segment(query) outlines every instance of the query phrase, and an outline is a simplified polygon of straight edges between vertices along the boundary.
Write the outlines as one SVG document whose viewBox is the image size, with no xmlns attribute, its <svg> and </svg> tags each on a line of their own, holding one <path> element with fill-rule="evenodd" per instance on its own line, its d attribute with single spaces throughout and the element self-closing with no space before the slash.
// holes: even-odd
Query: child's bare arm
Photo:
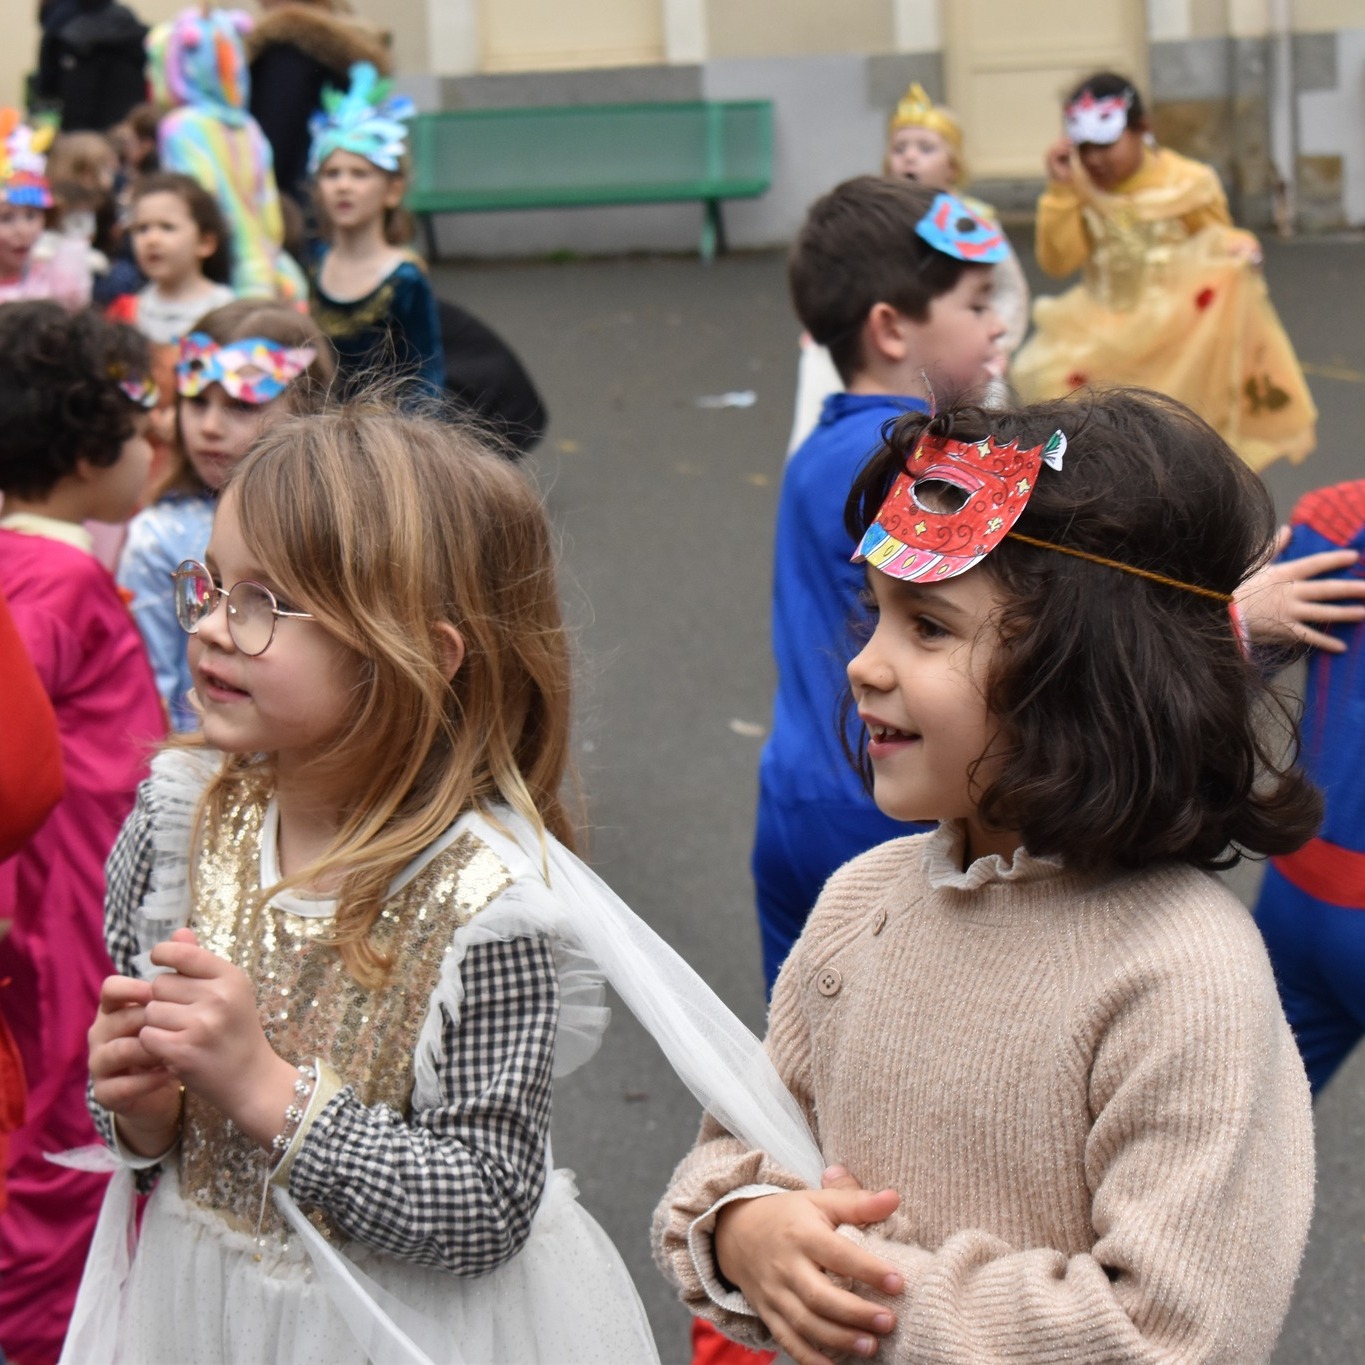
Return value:
<svg viewBox="0 0 1365 1365">
<path fill-rule="evenodd" d="M 1235 600 L 1254 644 L 1307 644 L 1328 652 L 1343 653 L 1347 644 L 1319 627 L 1365 620 L 1365 579 L 1322 577 L 1349 569 L 1359 558 L 1357 551 L 1346 549 L 1322 552 L 1287 561 L 1275 560 L 1250 576 L 1236 591 Z M 1276 556 L 1285 550 L 1292 532 L 1285 526 L 1277 535 Z"/>
</svg>

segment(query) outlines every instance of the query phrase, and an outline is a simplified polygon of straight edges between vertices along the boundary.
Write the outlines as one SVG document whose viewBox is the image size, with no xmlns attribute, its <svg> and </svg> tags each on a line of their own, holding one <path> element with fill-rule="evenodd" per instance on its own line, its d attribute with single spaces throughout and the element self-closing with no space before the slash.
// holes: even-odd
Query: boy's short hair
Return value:
<svg viewBox="0 0 1365 1365">
<path fill-rule="evenodd" d="M 917 322 L 927 319 L 932 300 L 956 287 L 966 267 L 965 263 L 938 251 L 917 235 L 916 229 L 940 191 L 902 179 L 862 176 L 844 182 L 812 204 L 787 261 L 789 286 L 797 317 L 816 342 L 826 348 L 846 385 L 864 366 L 861 344 L 862 327 L 874 305 L 883 301 Z"/>
<path fill-rule="evenodd" d="M 40 300 L 0 304 L 0 464 L 0 491 L 24 498 L 41 498 L 75 472 L 81 459 L 101 468 L 118 460 L 123 445 L 134 433 L 140 408 L 119 388 L 121 379 L 142 379 L 149 373 L 148 346 L 139 332 L 89 311 L 70 315 L 55 302 Z"/>
<path fill-rule="evenodd" d="M 1295 764 L 1295 724 L 1259 667 L 1241 646 L 1225 597 L 1268 558 L 1275 524 L 1273 503 L 1263 483 L 1208 424 L 1178 402 L 1146 390 L 1120 389 L 1008 410 L 962 407 L 931 418 L 918 412 L 901 417 L 856 481 L 845 512 L 848 532 L 860 539 L 925 429 L 969 442 L 985 438 L 1037 447 L 1060 429 L 1068 439 L 1062 471 L 1043 469 L 1015 531 L 1068 553 L 1008 537 L 981 562 L 1003 598 L 985 701 L 1001 728 L 976 776 L 978 814 L 991 827 L 1018 831 L 1031 854 L 1057 857 L 1076 871 L 1142 866 L 1173 859 L 1212 869 L 1232 865 L 1242 853 L 1278 855 L 1296 850 L 1315 833 L 1322 811 L 1319 795 Z M 1214 597 L 1077 556 L 1099 557 L 1203 589 Z"/>
</svg>

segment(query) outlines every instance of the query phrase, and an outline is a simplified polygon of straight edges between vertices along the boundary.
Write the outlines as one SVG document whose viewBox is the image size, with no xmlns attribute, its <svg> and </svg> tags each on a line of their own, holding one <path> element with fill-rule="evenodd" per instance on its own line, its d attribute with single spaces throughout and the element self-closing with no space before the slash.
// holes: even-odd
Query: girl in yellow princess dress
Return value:
<svg viewBox="0 0 1365 1365">
<path fill-rule="evenodd" d="M 1102 72 L 1081 84 L 1064 107 L 1066 134 L 1047 153 L 1049 184 L 1037 207 L 1037 259 L 1044 272 L 1059 278 L 1083 269 L 1083 280 L 1062 296 L 1037 299 L 1034 309 L 1035 333 L 1016 356 L 1011 376 L 1021 398 L 1030 402 L 1059 397 L 1081 387 L 1136 383 L 1168 394 L 1192 406 L 1257 471 L 1279 457 L 1301 461 L 1315 446 L 1316 409 L 1291 344 L 1268 298 L 1255 237 L 1232 226 L 1222 187 L 1213 169 L 1153 143 L 1140 93 L 1124 77 Z"/>
</svg>

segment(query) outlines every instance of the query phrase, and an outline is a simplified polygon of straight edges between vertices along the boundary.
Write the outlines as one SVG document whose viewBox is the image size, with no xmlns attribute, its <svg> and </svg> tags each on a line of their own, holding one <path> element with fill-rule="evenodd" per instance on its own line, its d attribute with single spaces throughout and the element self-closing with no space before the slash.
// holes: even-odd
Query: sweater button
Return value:
<svg viewBox="0 0 1365 1365">
<path fill-rule="evenodd" d="M 817 975 L 816 984 L 818 992 L 827 997 L 831 997 L 838 993 L 841 988 L 842 980 L 840 972 L 832 967 L 826 967 Z"/>
<path fill-rule="evenodd" d="M 872 931 L 873 935 L 879 935 L 883 930 L 887 922 L 887 912 L 885 908 L 880 908 L 875 918 Z"/>
</svg>

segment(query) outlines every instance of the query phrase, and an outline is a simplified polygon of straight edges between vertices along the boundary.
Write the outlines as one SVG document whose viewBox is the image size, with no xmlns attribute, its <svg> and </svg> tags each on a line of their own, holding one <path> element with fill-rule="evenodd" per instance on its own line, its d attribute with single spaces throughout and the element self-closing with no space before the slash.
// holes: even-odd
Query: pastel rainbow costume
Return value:
<svg viewBox="0 0 1365 1365">
<path fill-rule="evenodd" d="M 242 36 L 252 24 L 249 16 L 236 11 L 191 9 L 154 28 L 148 39 L 149 68 L 156 104 L 170 110 L 159 125 L 159 151 L 162 169 L 188 174 L 215 196 L 231 228 L 232 286 L 237 295 L 303 300 L 308 295 L 304 273 L 283 248 L 284 229 L 269 142 L 247 110 L 249 77 Z"/>
</svg>

